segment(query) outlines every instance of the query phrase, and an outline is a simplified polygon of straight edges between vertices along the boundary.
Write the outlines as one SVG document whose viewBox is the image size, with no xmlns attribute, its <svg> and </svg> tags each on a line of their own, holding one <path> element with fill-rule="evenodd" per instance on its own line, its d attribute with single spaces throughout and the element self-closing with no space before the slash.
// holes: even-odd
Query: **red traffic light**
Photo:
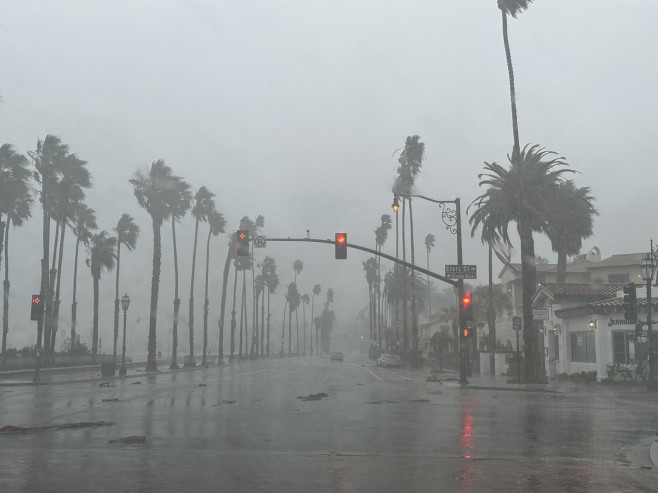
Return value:
<svg viewBox="0 0 658 493">
<path fill-rule="evenodd" d="M 471 294 L 470 292 L 466 292 L 463 297 L 462 300 L 462 304 L 465 309 L 470 306 L 472 300 L 471 299 Z"/>
<path fill-rule="evenodd" d="M 347 233 L 335 233 L 335 259 L 347 259 Z"/>
<path fill-rule="evenodd" d="M 31 315 L 30 320 L 37 321 L 41 320 L 41 317 L 43 312 L 42 307 L 41 298 L 40 294 L 33 294 L 31 298 Z"/>
<path fill-rule="evenodd" d="M 342 234 L 338 234 L 336 237 L 336 241 L 340 244 L 342 244 L 346 242 L 346 236 Z"/>
</svg>

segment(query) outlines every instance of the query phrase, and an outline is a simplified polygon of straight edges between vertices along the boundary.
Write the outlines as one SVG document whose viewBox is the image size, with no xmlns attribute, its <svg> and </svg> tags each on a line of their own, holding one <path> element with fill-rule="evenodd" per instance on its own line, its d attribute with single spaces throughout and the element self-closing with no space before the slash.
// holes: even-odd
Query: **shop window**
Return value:
<svg viewBox="0 0 658 493">
<path fill-rule="evenodd" d="M 596 363 L 595 337 L 595 331 L 583 331 L 581 332 L 574 332 L 570 334 L 571 350 L 571 361 L 577 362 Z"/>
</svg>

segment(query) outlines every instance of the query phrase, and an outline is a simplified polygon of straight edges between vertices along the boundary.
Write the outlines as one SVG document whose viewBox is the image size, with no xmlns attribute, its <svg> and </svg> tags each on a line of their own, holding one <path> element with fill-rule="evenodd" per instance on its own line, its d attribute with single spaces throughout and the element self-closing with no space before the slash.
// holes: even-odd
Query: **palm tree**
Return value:
<svg viewBox="0 0 658 493">
<path fill-rule="evenodd" d="M 381 257 L 377 256 L 377 275 L 378 281 L 376 287 L 376 304 L 377 336 L 378 340 L 381 340 L 381 335 L 382 313 L 381 307 L 382 303 L 381 276 Z M 388 237 L 388 233 L 392 226 L 392 221 L 390 215 L 385 214 L 381 216 L 381 224 L 375 231 L 376 251 L 381 252 L 384 244 Z"/>
<path fill-rule="evenodd" d="M 208 288 L 209 270 L 210 248 L 210 241 L 212 236 L 217 236 L 225 231 L 226 221 L 224 217 L 220 212 L 213 210 L 208 216 L 207 221 L 209 225 L 209 231 L 207 241 L 206 264 L 205 285 L 204 298 L 205 296 L 204 309 L 203 344 L 202 366 L 207 366 L 208 329 L 208 313 L 209 309 Z"/>
<path fill-rule="evenodd" d="M 498 7 L 501 11 L 502 21 L 503 36 L 508 72 L 510 92 L 513 132 L 514 144 L 512 156 L 519 155 L 520 149 L 516 103 L 514 76 L 508 35 L 507 16 L 510 15 L 514 18 L 520 13 L 527 9 L 532 0 L 498 0 Z"/>
<path fill-rule="evenodd" d="M 409 206 L 410 240 L 411 256 L 411 264 L 415 266 L 415 255 L 413 225 L 413 217 L 411 195 L 413 186 L 416 178 L 421 169 L 425 151 L 425 144 L 421 142 L 419 135 L 413 135 L 406 138 L 405 144 L 404 148 L 400 154 L 398 172 L 398 176 L 393 186 L 393 192 L 397 195 L 403 197 L 403 257 L 405 248 L 404 227 L 404 205 L 406 201 Z M 415 357 L 418 350 L 418 334 L 417 313 L 415 304 L 416 300 L 412 296 L 412 351 Z M 404 329 L 406 334 L 406 321 Z"/>
<path fill-rule="evenodd" d="M 151 217 L 154 242 L 152 268 L 151 293 L 149 319 L 148 351 L 146 371 L 157 371 L 156 352 L 156 340 L 157 310 L 161 265 L 161 229 L 163 222 L 171 216 L 172 210 L 168 196 L 176 190 L 179 178 L 173 175 L 172 169 L 165 165 L 164 160 L 156 160 L 147 171 L 137 171 L 130 181 L 134 188 L 134 193 L 139 205 L 147 211 Z"/>
<path fill-rule="evenodd" d="M 425 238 L 425 244 L 427 252 L 427 269 L 429 272 L 429 255 L 431 250 L 435 245 L 435 236 L 429 232 Z M 431 318 L 431 288 L 429 276 L 427 276 L 428 290 L 429 317 Z"/>
<path fill-rule="evenodd" d="M 295 285 L 297 288 L 297 275 L 302 271 L 304 266 L 303 261 L 299 260 L 295 260 L 293 264 L 293 269 L 295 273 L 294 280 Z M 297 308 L 295 308 L 296 326 L 296 352 L 299 356 L 299 334 L 298 319 L 298 315 Z M 298 305 L 299 307 L 299 302 Z"/>
<path fill-rule="evenodd" d="M 557 221 L 549 223 L 547 233 L 552 245 L 552 250 L 558 253 L 557 274 L 557 282 L 564 282 L 566 277 L 566 265 L 567 255 L 575 255 L 579 253 L 582 246 L 582 240 L 589 237 L 593 234 L 593 216 L 599 214 L 593 205 L 594 198 L 589 187 L 576 188 L 575 184 L 570 180 L 565 180 L 559 184 L 558 189 L 559 198 L 558 203 L 564 210 Z"/>
<path fill-rule="evenodd" d="M 375 287 L 379 280 L 377 272 L 377 262 L 374 257 L 370 257 L 366 261 L 362 262 L 365 273 L 366 281 L 368 286 L 369 302 L 369 354 L 370 358 L 375 359 L 375 350 L 373 347 L 373 341 L 375 338 L 375 312 L 376 314 L 375 303 L 376 291 Z M 377 338 L 377 348 L 381 350 L 381 341 Z"/>
<path fill-rule="evenodd" d="M 95 211 L 87 206 L 83 203 L 77 203 L 74 209 L 75 221 L 73 230 L 76 235 L 76 244 L 74 262 L 73 289 L 71 313 L 71 354 L 76 350 L 76 332 L 77 310 L 77 300 L 76 296 L 77 290 L 77 275 L 79 251 L 79 247 L 81 243 L 87 248 L 92 236 L 92 231 L 97 229 Z"/>
<path fill-rule="evenodd" d="M 255 279 L 256 321 L 258 321 L 258 305 L 260 300 L 261 313 L 260 332 L 260 344 L 258 339 L 259 335 L 257 330 L 256 345 L 256 357 L 262 357 L 264 349 L 264 310 L 265 288 L 265 278 L 262 273 L 262 264 L 258 264 L 261 266 L 261 274 L 258 274 Z"/>
<path fill-rule="evenodd" d="M 267 311 L 267 355 L 270 356 L 270 320 L 271 316 L 270 309 L 270 295 L 275 293 L 279 283 L 279 277 L 276 271 L 275 261 L 269 257 L 266 257 L 263 262 L 268 264 L 266 271 L 265 284 L 267 287 L 267 299 L 268 297 L 267 306 L 268 304 Z"/>
<path fill-rule="evenodd" d="M 195 195 L 195 202 L 191 212 L 195 219 L 195 228 L 192 263 L 190 291 L 188 324 L 189 328 L 190 360 L 190 365 L 194 366 L 194 339 L 193 335 L 194 329 L 194 285 L 196 257 L 198 233 L 199 222 L 203 221 L 207 222 L 209 215 L 215 209 L 215 204 L 213 198 L 215 194 L 211 192 L 204 186 L 200 187 Z"/>
<path fill-rule="evenodd" d="M 301 296 L 302 305 L 303 309 L 303 354 L 305 357 L 306 353 L 306 324 L 305 305 L 309 304 L 310 300 L 308 294 L 305 294 Z"/>
<path fill-rule="evenodd" d="M 48 134 L 43 141 L 38 139 L 36 151 L 27 151 L 34 163 L 36 169 L 35 178 L 41 185 L 40 199 L 43 213 L 42 236 L 42 249 L 40 295 L 45 302 L 43 311 L 37 325 L 37 348 L 42 347 L 42 340 L 47 357 L 49 348 L 52 313 L 52 293 L 50 292 L 49 273 L 50 215 L 52 208 L 53 199 L 51 195 L 61 173 L 62 164 L 68 154 L 68 146 L 62 143 L 59 137 Z"/>
<path fill-rule="evenodd" d="M 98 319 L 99 297 L 99 283 L 103 270 L 111 271 L 114 267 L 116 258 L 116 252 L 117 238 L 108 236 L 108 232 L 104 230 L 99 233 L 92 236 L 89 250 L 90 258 L 85 262 L 90 269 L 93 280 L 93 315 L 92 338 L 92 362 L 96 363 L 96 357 L 98 349 Z"/>
<path fill-rule="evenodd" d="M 510 168 L 506 169 L 494 162 L 485 164 L 485 173 L 479 174 L 480 186 L 488 186 L 487 190 L 471 203 L 477 207 L 469 221 L 472 227 L 472 234 L 481 225 L 483 238 L 491 238 L 498 234 L 503 244 L 511 245 L 508 230 L 510 221 L 516 223 L 521 246 L 524 335 L 526 359 L 526 375 L 533 381 L 539 381 L 540 360 L 537 354 L 537 332 L 533 322 L 532 300 L 536 287 L 536 271 L 533 232 L 545 232 L 552 221 L 555 214 L 561 210 L 556 202 L 559 184 L 564 173 L 573 171 L 564 168 L 569 165 L 561 157 L 551 158 L 554 153 L 535 146 L 527 146 L 516 156 L 508 156 Z"/>
<path fill-rule="evenodd" d="M 178 323 L 180 304 L 179 289 L 178 257 L 176 235 L 176 225 L 186 214 L 191 207 L 192 199 L 191 186 L 180 177 L 176 177 L 174 188 L 167 195 L 168 205 L 171 210 L 172 236 L 173 246 L 174 272 L 174 299 L 173 303 L 174 307 L 172 333 L 172 351 L 170 369 L 175 369 L 179 368 L 177 361 L 178 333 Z"/>
<path fill-rule="evenodd" d="M 120 253 L 120 248 L 123 243 L 130 252 L 134 249 L 139 235 L 140 229 L 134 222 L 134 218 L 127 213 L 123 213 L 113 230 L 117 233 L 116 266 L 115 298 L 114 319 L 113 355 L 113 363 L 116 364 L 116 350 L 118 337 L 119 319 L 119 309 L 120 305 L 119 294 Z"/>
<path fill-rule="evenodd" d="M 91 175 L 87 167 L 87 162 L 80 159 L 74 154 L 69 154 L 62 162 L 60 179 L 54 186 L 52 218 L 56 220 L 56 233 L 53 248 L 53 265 L 51 269 L 50 284 L 51 293 L 54 292 L 55 298 L 53 309 L 50 346 L 50 352 L 54 355 L 56 336 L 58 329 L 60 302 L 62 266 L 63 259 L 64 241 L 67 223 L 72 223 L 75 219 L 75 205 L 82 202 L 85 197 L 84 189 L 91 188 Z M 55 270 L 54 263 L 59 247 L 57 268 Z M 56 244 L 59 233 L 59 245 Z"/>
<path fill-rule="evenodd" d="M 297 309 L 300 303 L 300 296 L 295 283 L 291 282 L 288 287 L 286 296 L 286 300 L 288 305 L 288 321 L 289 325 L 288 338 L 288 355 L 290 356 L 292 353 L 292 333 L 291 316 L 293 312 Z"/>
<path fill-rule="evenodd" d="M 3 284 L 3 318 L 2 351 L 3 359 L 1 367 L 5 367 L 6 340 L 9 329 L 9 292 L 10 286 L 8 253 L 9 231 L 11 223 L 16 227 L 20 227 L 31 215 L 31 208 L 33 200 L 29 187 L 29 181 L 31 173 L 28 167 L 28 161 L 26 157 L 16 152 L 11 144 L 5 144 L 0 147 L 0 256 L 4 245 L 5 276 Z M 1 221 L 4 214 L 6 221 Z"/>
<path fill-rule="evenodd" d="M 319 296 L 320 292 L 321 292 L 321 288 L 320 284 L 315 284 L 312 290 L 312 298 L 311 303 L 312 307 L 311 320 L 315 322 L 314 309 L 314 300 L 315 296 Z M 316 354 L 319 354 L 318 349 L 319 344 L 318 341 L 318 333 L 316 328 Z M 313 342 L 312 338 L 313 334 L 313 328 L 311 328 L 311 355 L 313 355 Z"/>
</svg>

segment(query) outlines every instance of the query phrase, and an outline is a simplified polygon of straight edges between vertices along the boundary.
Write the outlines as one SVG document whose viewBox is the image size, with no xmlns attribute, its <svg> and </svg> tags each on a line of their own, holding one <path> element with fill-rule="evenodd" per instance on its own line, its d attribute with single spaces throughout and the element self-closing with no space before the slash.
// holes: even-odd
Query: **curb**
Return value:
<svg viewBox="0 0 658 493">
<path fill-rule="evenodd" d="M 658 440 L 655 440 L 651 445 L 649 452 L 649 457 L 652 464 L 654 468 L 658 468 Z"/>
</svg>

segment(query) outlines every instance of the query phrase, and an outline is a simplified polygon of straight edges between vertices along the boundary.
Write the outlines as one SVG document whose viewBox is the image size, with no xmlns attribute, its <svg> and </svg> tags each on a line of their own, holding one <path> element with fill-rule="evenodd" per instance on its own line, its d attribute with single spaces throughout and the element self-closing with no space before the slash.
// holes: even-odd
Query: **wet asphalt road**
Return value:
<svg viewBox="0 0 658 493">
<path fill-rule="evenodd" d="M 0 426 L 45 426 L 65 423 L 107 421 L 116 424 L 91 428 L 42 430 L 20 435 L 0 435 L 0 491 L 107 491 L 130 492 L 163 491 L 332 491 L 347 492 L 452 491 L 621 492 L 658 491 L 658 471 L 648 469 L 648 446 L 658 427 L 658 396 L 600 386 L 530 390 L 460 387 L 453 382 L 424 382 L 428 371 L 380 369 L 364 359 L 330 362 L 325 356 L 242 361 L 223 366 L 114 380 L 111 387 L 100 387 L 98 382 L 0 388 Z M 144 444 L 116 444 L 108 441 L 131 435 L 146 436 Z M 305 402 L 297 397 L 324 392 L 328 397 Z"/>
</svg>

